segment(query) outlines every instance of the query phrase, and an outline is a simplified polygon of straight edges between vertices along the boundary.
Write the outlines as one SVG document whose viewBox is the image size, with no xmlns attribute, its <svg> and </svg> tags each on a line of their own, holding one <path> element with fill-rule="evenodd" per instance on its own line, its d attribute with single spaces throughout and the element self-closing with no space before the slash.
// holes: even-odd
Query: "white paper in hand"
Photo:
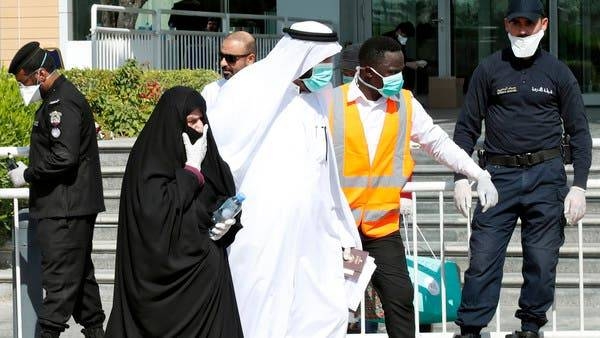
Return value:
<svg viewBox="0 0 600 338">
<path fill-rule="evenodd" d="M 361 273 L 357 281 L 347 280 L 346 279 L 345 286 L 347 303 L 349 310 L 356 311 L 359 305 L 364 298 L 364 293 L 373 273 L 374 273 L 376 266 L 374 262 L 374 258 L 370 256 L 367 256 L 365 265 L 364 265 Z"/>
</svg>

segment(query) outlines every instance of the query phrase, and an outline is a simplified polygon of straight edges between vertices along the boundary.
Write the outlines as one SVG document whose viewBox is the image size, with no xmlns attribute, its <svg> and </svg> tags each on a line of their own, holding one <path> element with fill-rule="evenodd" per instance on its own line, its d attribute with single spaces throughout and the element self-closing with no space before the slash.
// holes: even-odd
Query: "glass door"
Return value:
<svg viewBox="0 0 600 338">
<path fill-rule="evenodd" d="M 506 12 L 506 2 L 486 0 L 482 1 L 478 0 L 459 0 L 453 1 L 451 35 L 452 47 L 450 52 L 452 56 L 451 69 L 452 74 L 465 79 L 464 87 L 466 90 L 470 76 L 481 60 L 494 52 L 507 46 L 508 41 L 504 27 L 503 19 Z M 548 37 L 545 35 L 542 45 L 547 46 Z"/>
<path fill-rule="evenodd" d="M 410 60 L 427 60 L 427 67 L 414 70 L 405 68 L 404 75 L 408 88 L 418 95 L 428 93 L 428 76 L 438 76 L 439 70 L 438 33 L 438 25 L 440 21 L 438 15 L 438 2 L 449 2 L 445 0 L 372 0 L 372 36 L 381 35 L 394 30 L 399 23 L 410 22 L 414 28 L 414 35 L 408 38 L 405 49 L 405 59 Z"/>
<path fill-rule="evenodd" d="M 600 105 L 600 6 L 600 1 L 584 0 L 575 2 L 563 0 L 552 0 L 552 5 L 556 2 L 556 21 L 549 24 L 557 26 L 557 57 L 568 65 L 580 84 L 586 105 Z"/>
</svg>

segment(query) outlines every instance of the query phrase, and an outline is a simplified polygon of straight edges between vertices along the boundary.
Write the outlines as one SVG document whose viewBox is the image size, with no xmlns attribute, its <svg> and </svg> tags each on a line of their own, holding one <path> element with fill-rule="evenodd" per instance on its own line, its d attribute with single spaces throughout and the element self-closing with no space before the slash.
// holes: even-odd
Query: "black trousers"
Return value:
<svg viewBox="0 0 600 338">
<path fill-rule="evenodd" d="M 97 214 L 79 217 L 63 218 L 46 218 L 38 220 L 36 240 L 41 249 L 42 263 L 42 284 L 45 294 L 40 312 L 38 316 L 38 323 L 42 330 L 46 330 L 62 332 L 68 327 L 67 322 L 72 315 L 77 323 L 87 328 L 102 325 L 105 318 L 100 299 L 99 288 L 94 276 L 94 268 L 91 258 L 93 231 Z"/>
<path fill-rule="evenodd" d="M 381 238 L 368 238 L 361 235 L 363 250 L 368 251 L 371 256 L 375 259 L 376 269 L 372 277 L 371 282 L 381 301 L 385 316 L 386 331 L 390 338 L 396 338 L 415 337 L 415 324 L 413 300 L 413 286 L 408 273 L 406 262 L 403 242 L 399 232 L 397 232 Z"/>
<path fill-rule="evenodd" d="M 499 300 L 506 250 L 518 219 L 521 219 L 521 243 L 523 251 L 523 264 L 522 273 L 524 281 L 519 298 L 519 308 L 514 315 L 521 320 L 521 330 L 537 331 L 547 322 L 546 313 L 554 300 L 556 270 L 560 248 L 564 242 L 565 218 L 563 214 L 565 197 L 568 191 L 564 166 L 560 157 L 527 168 L 513 168 L 496 165 L 489 165 L 485 168 L 490 172 L 500 198 L 497 205 L 485 213 L 481 213 L 481 205 L 477 205 L 471 226 L 470 251 L 469 267 L 465 272 L 461 303 L 456 324 L 464 328 L 469 326 L 474 332 L 486 326 L 493 317 Z"/>
</svg>

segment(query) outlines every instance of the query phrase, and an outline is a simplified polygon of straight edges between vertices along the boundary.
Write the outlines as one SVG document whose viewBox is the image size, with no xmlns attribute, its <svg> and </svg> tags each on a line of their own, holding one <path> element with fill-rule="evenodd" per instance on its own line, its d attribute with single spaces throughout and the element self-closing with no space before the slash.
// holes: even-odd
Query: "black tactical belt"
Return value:
<svg viewBox="0 0 600 338">
<path fill-rule="evenodd" d="M 547 149 L 532 153 L 527 153 L 515 155 L 494 155 L 487 153 L 485 157 L 487 164 L 499 165 L 511 167 L 529 167 L 554 158 L 561 156 L 561 151 L 560 147 L 555 147 L 557 148 Z"/>
</svg>

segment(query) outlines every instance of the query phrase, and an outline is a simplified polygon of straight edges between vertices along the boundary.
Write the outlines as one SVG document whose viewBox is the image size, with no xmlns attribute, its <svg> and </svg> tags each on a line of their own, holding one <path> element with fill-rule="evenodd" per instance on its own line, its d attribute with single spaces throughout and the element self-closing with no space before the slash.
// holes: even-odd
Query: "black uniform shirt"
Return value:
<svg viewBox="0 0 600 338">
<path fill-rule="evenodd" d="M 104 210 L 103 192 L 98 148 L 93 117 L 86 99 L 76 87 L 63 76 L 59 76 L 44 97 L 44 101 L 37 111 L 31 134 L 29 157 L 30 163 L 24 174 L 26 181 L 30 183 L 30 215 L 35 218 L 64 217 L 92 215 Z"/>
<path fill-rule="evenodd" d="M 540 49 L 529 59 L 516 58 L 509 47 L 491 55 L 483 60 L 473 73 L 463 107 L 455 127 L 454 141 L 470 155 L 473 151 L 477 140 L 481 133 L 483 119 L 485 119 L 485 138 L 484 147 L 489 154 L 515 155 L 559 147 L 562 132 L 561 117 L 564 122 L 565 131 L 571 136 L 575 174 L 573 184 L 585 189 L 591 162 L 591 138 L 580 89 L 576 79 L 566 65 L 545 51 Z"/>
</svg>

